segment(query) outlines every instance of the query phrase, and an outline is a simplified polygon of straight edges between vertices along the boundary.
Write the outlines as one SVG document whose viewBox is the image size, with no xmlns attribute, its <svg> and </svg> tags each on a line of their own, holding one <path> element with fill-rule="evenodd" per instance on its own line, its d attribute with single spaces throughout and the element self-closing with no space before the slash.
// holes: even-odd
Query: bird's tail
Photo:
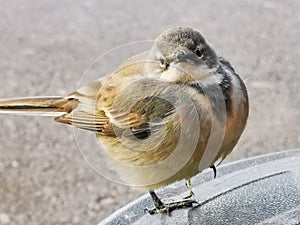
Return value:
<svg viewBox="0 0 300 225">
<path fill-rule="evenodd" d="M 63 114 L 70 113 L 77 105 L 77 100 L 72 98 L 54 97 L 35 97 L 33 98 L 24 98 L 16 99 L 0 100 L 0 113 L 11 114 L 31 115 L 52 116 L 58 116 Z"/>
</svg>

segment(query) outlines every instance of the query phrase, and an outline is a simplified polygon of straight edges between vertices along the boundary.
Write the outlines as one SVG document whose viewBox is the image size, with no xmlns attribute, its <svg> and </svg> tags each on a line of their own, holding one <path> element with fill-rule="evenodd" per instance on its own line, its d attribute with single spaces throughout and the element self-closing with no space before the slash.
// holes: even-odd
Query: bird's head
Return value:
<svg viewBox="0 0 300 225">
<path fill-rule="evenodd" d="M 156 38 L 150 53 L 150 59 L 157 63 L 153 67 L 161 76 L 161 78 L 171 81 L 180 82 L 184 82 L 201 79 L 211 75 L 211 71 L 217 67 L 217 57 L 214 51 L 207 43 L 202 35 L 197 31 L 191 28 L 185 27 L 180 27 L 176 28 L 172 28 L 165 31 Z"/>
</svg>

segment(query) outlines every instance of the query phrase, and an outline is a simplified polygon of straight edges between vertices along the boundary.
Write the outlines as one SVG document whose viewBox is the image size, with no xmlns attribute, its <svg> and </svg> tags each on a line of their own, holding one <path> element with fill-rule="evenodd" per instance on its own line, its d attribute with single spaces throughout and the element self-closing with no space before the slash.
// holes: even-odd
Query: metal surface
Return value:
<svg viewBox="0 0 300 225">
<path fill-rule="evenodd" d="M 193 208 L 173 211 L 170 215 L 157 215 L 151 216 L 144 212 L 144 208 L 153 208 L 150 196 L 146 195 L 140 198 L 121 209 L 99 224 L 99 225 L 152 224 L 203 224 L 208 225 L 219 224 L 232 224 L 251 225 L 255 224 L 264 225 L 268 224 L 277 225 L 300 225 L 300 164 L 300 150 L 298 149 L 248 159 L 225 165 L 217 168 L 218 174 L 217 178 L 213 180 L 213 172 L 210 170 L 205 171 L 192 179 L 197 201 L 201 204 Z M 157 194 L 160 196 L 174 196 L 176 193 L 183 197 L 188 194 L 183 182 L 180 182 L 166 188 Z"/>
</svg>

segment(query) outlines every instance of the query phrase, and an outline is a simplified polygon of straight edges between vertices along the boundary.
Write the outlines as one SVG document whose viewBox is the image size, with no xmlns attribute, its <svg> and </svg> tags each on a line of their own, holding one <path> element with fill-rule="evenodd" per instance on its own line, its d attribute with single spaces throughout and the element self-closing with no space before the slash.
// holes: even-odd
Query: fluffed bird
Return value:
<svg viewBox="0 0 300 225">
<path fill-rule="evenodd" d="M 207 168 L 211 167 L 215 170 L 215 163 L 222 161 L 233 149 L 237 143 L 245 127 L 247 121 L 249 108 L 247 91 L 244 83 L 227 60 L 218 56 L 202 35 L 196 30 L 186 27 L 179 27 L 169 29 L 161 33 L 155 40 L 150 50 L 134 56 L 125 61 L 112 73 L 90 84 L 79 89 L 66 97 L 49 97 L 0 100 L 0 113 L 13 113 L 55 116 L 55 121 L 71 125 L 89 131 L 94 132 L 106 151 L 113 160 L 107 165 L 113 169 L 130 185 L 148 190 L 153 200 L 155 208 L 148 211 L 152 214 L 168 212 L 176 208 L 192 206 L 195 202 L 190 179 L 195 175 Z M 181 201 L 167 202 L 162 201 L 156 194 L 154 190 L 185 178 L 191 194 Z"/>
</svg>

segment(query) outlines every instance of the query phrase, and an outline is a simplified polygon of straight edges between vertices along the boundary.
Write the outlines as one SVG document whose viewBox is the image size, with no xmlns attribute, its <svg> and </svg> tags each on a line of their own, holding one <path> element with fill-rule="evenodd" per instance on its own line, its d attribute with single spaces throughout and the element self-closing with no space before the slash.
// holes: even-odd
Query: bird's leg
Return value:
<svg viewBox="0 0 300 225">
<path fill-rule="evenodd" d="M 186 185 L 190 192 L 190 194 L 183 199 L 192 199 L 194 196 L 194 192 L 192 190 L 191 179 L 189 178 L 187 179 L 186 180 Z"/>
<path fill-rule="evenodd" d="M 162 202 L 160 198 L 156 195 L 154 191 L 149 191 L 150 196 L 151 195 L 155 208 L 151 209 L 147 209 L 144 211 L 150 212 L 148 213 L 152 215 L 157 214 L 163 214 L 168 213 L 168 214 L 172 211 L 176 209 L 191 207 L 193 206 L 193 203 L 197 203 L 198 204 L 193 198 L 187 198 L 176 200 L 178 201 L 173 200 L 169 202 Z M 194 194 L 192 191 L 191 192 L 194 196 Z"/>
<path fill-rule="evenodd" d="M 213 169 L 214 174 L 214 178 L 216 178 L 217 172 L 215 165 L 213 165 L 209 168 Z"/>
<path fill-rule="evenodd" d="M 154 191 L 149 191 L 149 193 L 151 196 L 156 209 L 162 209 L 164 208 L 164 204 L 156 194 Z"/>
<path fill-rule="evenodd" d="M 169 213 L 169 210 L 168 209 L 158 196 L 156 194 L 154 191 L 149 191 L 149 193 L 153 201 L 155 208 L 151 209 L 145 209 L 145 211 L 149 212 L 150 215 L 158 214 L 161 213 L 159 214 Z"/>
</svg>

